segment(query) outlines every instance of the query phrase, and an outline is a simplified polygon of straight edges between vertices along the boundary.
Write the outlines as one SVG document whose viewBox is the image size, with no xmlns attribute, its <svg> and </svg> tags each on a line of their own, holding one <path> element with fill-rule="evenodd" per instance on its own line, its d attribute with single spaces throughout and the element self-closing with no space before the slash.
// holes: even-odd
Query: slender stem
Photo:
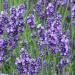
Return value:
<svg viewBox="0 0 75 75">
<path fill-rule="evenodd" d="M 53 68 L 53 75 L 56 73 L 56 69 L 55 71 L 56 65 L 56 55 L 54 53 L 53 58 L 54 63 Z"/>
</svg>

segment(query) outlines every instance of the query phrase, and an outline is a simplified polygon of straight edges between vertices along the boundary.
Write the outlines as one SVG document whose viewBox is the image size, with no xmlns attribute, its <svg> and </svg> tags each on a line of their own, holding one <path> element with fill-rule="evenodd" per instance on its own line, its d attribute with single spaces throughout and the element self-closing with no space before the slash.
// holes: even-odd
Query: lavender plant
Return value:
<svg viewBox="0 0 75 75">
<path fill-rule="evenodd" d="M 75 60 L 74 61 L 75 38 L 74 22 L 75 16 L 75 3 L 68 0 L 68 3 L 67 0 L 35 0 L 35 2 L 31 0 L 13 0 L 13 3 L 11 7 L 10 4 L 9 0 L 3 0 L 1 12 L 0 10 L 0 73 L 1 73 L 0 75 L 4 74 L 7 75 L 73 75 L 75 74 L 71 71 L 74 71 L 75 67 L 73 67 Z M 2 0 L 1 1 L 2 3 Z"/>
</svg>

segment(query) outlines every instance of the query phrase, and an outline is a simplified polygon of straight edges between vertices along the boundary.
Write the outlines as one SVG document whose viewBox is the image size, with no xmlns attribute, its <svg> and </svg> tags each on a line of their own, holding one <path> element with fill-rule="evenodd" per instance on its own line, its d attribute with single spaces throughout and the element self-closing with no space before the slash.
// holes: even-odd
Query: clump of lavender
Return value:
<svg viewBox="0 0 75 75">
<path fill-rule="evenodd" d="M 10 14 L 8 14 L 8 12 L 5 8 L 4 11 L 1 11 L 0 16 L 0 55 L 1 53 L 0 58 L 0 65 L 3 61 L 7 60 L 6 57 L 10 55 L 7 53 L 11 53 L 9 51 L 9 48 L 11 50 L 15 48 L 18 40 L 18 35 L 19 37 L 18 33 L 19 35 L 18 29 L 20 28 L 18 28 L 20 24 L 21 29 L 24 30 L 21 28 L 24 28 L 24 22 L 23 13 L 25 9 L 25 6 L 24 5 L 20 5 L 18 8 L 14 7 L 10 8 Z"/>
<path fill-rule="evenodd" d="M 55 68 L 59 69 L 60 67 L 62 71 L 62 69 L 63 69 L 65 65 L 70 63 L 70 57 L 69 59 L 70 49 L 70 45 L 69 41 L 70 43 L 69 39 L 63 31 L 62 33 L 62 24 L 61 22 L 62 16 L 60 15 L 61 14 L 57 12 L 55 15 L 54 11 L 55 12 L 54 8 L 56 8 L 50 3 L 47 8 L 49 10 L 47 11 L 51 10 L 51 12 L 49 12 L 49 14 L 46 14 L 49 16 L 45 18 L 47 18 L 46 21 L 45 28 L 40 25 L 42 24 L 39 24 L 37 28 L 37 32 L 39 32 L 39 35 L 43 34 L 42 38 L 41 35 L 38 40 L 38 43 L 41 50 L 43 49 L 42 53 L 43 51 L 44 53 L 44 48 L 45 50 L 47 46 L 48 47 L 48 51 L 49 49 L 50 51 L 53 55 L 57 54 L 61 54 L 59 56 L 61 57 L 57 64 L 57 66 Z M 50 9 L 49 9 L 52 5 L 52 10 Z M 53 14 L 50 15 L 50 13 L 51 13 Z"/>
<path fill-rule="evenodd" d="M 17 58 L 16 63 L 17 68 L 19 71 L 19 72 L 21 75 L 27 73 L 29 75 L 36 75 L 37 71 L 38 65 L 35 59 L 34 59 L 30 56 L 25 48 L 21 48 L 20 52 L 20 56 L 21 57 Z"/>
<path fill-rule="evenodd" d="M 60 5 L 62 6 L 67 4 L 67 0 L 53 0 L 52 2 L 48 0 L 38 0 L 36 4 L 34 6 L 32 11 L 35 13 L 29 13 L 29 14 L 26 19 L 26 23 L 25 23 L 23 14 L 26 8 L 24 4 L 21 4 L 17 7 L 14 6 L 10 8 L 10 11 L 8 9 L 8 4 L 6 0 L 5 0 L 3 6 L 4 4 L 4 11 L 1 11 L 0 16 L 0 63 L 2 63 L 4 61 L 5 57 L 5 55 L 9 55 L 10 51 L 9 53 L 10 49 L 12 52 L 10 55 L 15 55 L 16 57 L 15 63 L 16 67 L 15 69 L 17 69 L 19 75 L 26 75 L 24 74 L 31 75 L 37 75 L 40 68 L 40 70 L 42 75 L 43 75 L 43 69 L 45 69 L 46 73 L 46 75 L 48 75 L 47 69 L 48 70 L 52 70 L 50 71 L 54 74 L 51 75 L 57 74 L 55 75 L 61 75 L 61 71 L 63 71 L 63 70 L 66 66 L 67 65 L 71 63 L 70 54 L 71 54 L 70 49 L 70 40 L 69 36 L 65 35 L 68 33 L 63 32 L 62 29 L 62 17 L 60 13 L 56 11 L 57 7 L 56 8 L 57 4 L 59 7 Z M 30 30 L 34 30 L 32 34 L 32 31 L 30 36 L 29 34 L 29 38 L 28 35 L 26 39 L 21 40 L 20 38 L 20 33 L 24 33 L 25 29 L 25 24 L 27 24 L 29 26 Z M 75 9 L 75 5 L 73 4 L 71 11 L 72 12 L 71 17 L 73 20 L 72 24 L 73 22 L 74 24 Z M 35 58 L 31 57 L 28 52 L 30 50 L 34 50 L 30 53 L 34 52 L 35 56 Z M 12 50 L 12 49 L 16 48 L 18 45 L 18 51 L 19 51 L 20 48 L 20 53 L 18 52 L 19 53 L 18 58 L 17 55 L 16 51 Z M 36 25 L 35 17 L 37 14 L 37 17 L 40 21 L 40 23 Z M 18 43 L 18 41 L 20 45 L 21 44 L 22 44 L 19 48 Z M 26 43 L 26 42 L 28 40 L 29 42 Z M 7 49 L 8 51 L 8 53 L 7 54 Z M 41 22 L 45 21 L 44 22 L 44 23 Z M 14 69 L 13 73 L 15 71 Z M 66 72 L 62 73 L 65 74 L 65 73 Z M 56 2 L 56 6 L 55 4 Z M 7 12 L 9 11 L 9 13 Z M 25 33 L 27 34 L 27 32 Z M 24 36 L 23 34 L 22 36 Z M 31 39 L 30 38 L 31 35 Z M 21 41 L 21 43 L 19 42 Z M 38 53 L 37 51 L 38 49 Z M 8 46 L 8 49 L 7 48 Z M 36 55 L 37 54 L 39 55 Z"/>
<path fill-rule="evenodd" d="M 7 33 L 7 34 L 9 46 L 11 46 L 11 48 L 14 48 L 16 45 L 17 40 L 19 39 L 19 34 L 18 36 L 19 32 L 23 32 L 24 30 L 24 22 L 23 13 L 25 9 L 25 5 L 24 4 L 20 4 L 22 5 L 18 6 L 18 8 L 14 7 L 10 8 L 10 16 L 7 17 L 9 17 L 9 21 L 7 27 L 7 31 L 6 29 Z M 11 40 L 10 41 L 10 39 L 11 39 Z"/>
</svg>

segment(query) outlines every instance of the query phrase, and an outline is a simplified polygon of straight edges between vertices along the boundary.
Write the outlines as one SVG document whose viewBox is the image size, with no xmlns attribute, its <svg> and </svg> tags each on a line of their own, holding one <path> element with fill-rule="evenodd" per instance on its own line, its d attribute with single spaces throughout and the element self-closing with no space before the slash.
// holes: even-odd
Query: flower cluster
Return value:
<svg viewBox="0 0 75 75">
<path fill-rule="evenodd" d="M 37 33 L 39 34 L 38 45 L 41 51 L 40 52 L 42 51 L 42 54 L 47 47 L 48 47 L 48 51 L 49 50 L 54 54 L 58 54 L 59 53 L 61 58 L 58 63 L 57 65 L 60 65 L 56 68 L 59 68 L 61 65 L 63 69 L 63 66 L 64 68 L 63 63 L 65 65 L 69 63 L 70 63 L 69 54 L 70 54 L 70 50 L 69 39 L 66 34 L 67 33 L 62 32 L 62 26 L 61 19 L 62 17 L 58 11 L 55 15 L 52 15 L 55 11 L 54 9 L 55 7 L 51 4 L 53 3 L 49 3 L 47 7 L 48 10 L 45 10 L 50 12 L 47 12 L 48 17 L 46 17 L 46 21 L 45 26 L 42 26 L 40 23 L 37 27 Z M 50 13 L 53 13 L 51 15 L 51 16 L 50 17 Z M 43 48 L 43 52 L 42 50 Z"/>
<path fill-rule="evenodd" d="M 62 75 L 55 72 L 59 72 L 63 70 L 66 65 L 71 63 L 71 56 L 70 37 L 70 33 L 69 28 L 70 26 L 66 27 L 68 26 L 64 25 L 64 28 L 62 28 L 64 23 L 61 23 L 65 20 L 64 18 L 66 18 L 67 21 L 64 21 L 69 23 L 65 23 L 65 24 L 69 24 L 71 19 L 70 19 L 71 16 L 72 20 L 72 23 L 75 24 L 75 5 L 73 2 L 71 5 L 71 15 L 70 17 L 68 16 L 65 17 L 63 18 L 63 11 L 61 16 L 58 7 L 60 8 L 60 11 L 62 11 L 62 8 L 59 6 L 66 6 L 67 4 L 67 0 L 37 0 L 36 4 L 34 6 L 33 4 L 32 12 L 30 11 L 31 13 L 27 12 L 29 13 L 27 17 L 26 18 L 26 22 L 24 19 L 24 15 L 23 15 L 26 8 L 24 4 L 21 4 L 18 6 L 17 7 L 13 6 L 9 9 L 8 8 L 8 0 L 4 0 L 3 4 L 3 8 L 4 10 L 0 12 L 0 65 L 4 60 L 5 62 L 3 63 L 8 63 L 8 61 L 11 65 L 14 62 L 15 62 L 15 71 L 14 69 L 12 75 L 16 75 L 15 72 L 16 70 L 17 75 L 26 75 L 24 74 L 30 75 L 43 75 L 42 72 L 44 71 L 47 73 L 44 75 L 48 75 L 47 69 L 48 70 L 50 69 L 53 75 Z M 33 54 L 34 57 L 30 56 L 30 54 L 28 53 L 31 49 L 31 55 Z M 74 37 L 73 45 L 75 48 L 75 39 Z M 30 28 L 31 31 L 30 32 L 28 28 L 27 30 L 28 27 Z M 12 59 L 13 57 L 14 56 L 15 56 L 14 60 Z M 7 64 L 4 64 L 4 68 L 6 65 Z M 28 35 L 27 31 L 29 31 L 29 33 Z M 25 26 L 23 25 L 29 25 L 27 26 Z M 25 27 L 26 27 L 26 29 L 25 31 Z M 65 28 L 65 30 L 61 30 L 64 29 Z M 17 50 L 15 49 L 18 48 Z M 2 72 L 4 73 L 3 70 Z M 62 73 L 65 74 L 67 73 Z M 64 7 L 63 9 L 65 9 Z M 19 50 L 20 48 L 20 52 Z M 14 61 L 12 62 L 10 61 Z M 67 8 L 66 9 L 67 11 Z M 21 38 L 22 37 L 24 38 Z M 40 73 L 41 71 L 41 74 Z"/>
<path fill-rule="evenodd" d="M 16 42 L 19 38 L 18 32 L 19 34 L 19 32 L 23 32 L 24 30 L 24 22 L 23 13 L 25 9 L 25 8 L 24 4 L 20 4 L 22 5 L 18 6 L 18 8 L 14 7 L 10 8 L 10 16 L 8 16 L 9 18 L 8 24 L 6 29 L 7 33 L 8 40 L 9 46 L 13 47 L 16 46 Z M 10 39 L 11 39 L 11 40 L 10 41 Z"/>
<path fill-rule="evenodd" d="M 14 7 L 10 8 L 10 16 L 7 11 L 7 7 L 3 9 L 5 10 L 3 11 L 1 11 L 0 16 L 0 63 L 2 63 L 4 61 L 5 55 L 8 55 L 7 51 L 7 47 L 11 48 L 9 49 L 14 49 L 16 45 L 18 38 L 19 34 L 18 36 L 19 30 L 18 32 L 19 28 L 20 25 L 22 31 L 24 27 L 24 22 L 23 13 L 25 9 L 25 6 L 24 5 L 20 5 L 18 8 Z"/>
<path fill-rule="evenodd" d="M 20 57 L 18 58 L 17 59 L 15 64 L 17 65 L 17 69 L 19 70 L 20 74 L 22 74 L 22 75 L 26 73 L 29 75 L 36 75 L 38 66 L 37 63 L 38 62 L 34 59 L 30 57 L 32 56 L 28 56 L 30 55 L 28 54 L 26 49 L 25 48 L 21 48 L 20 53 Z"/>
</svg>

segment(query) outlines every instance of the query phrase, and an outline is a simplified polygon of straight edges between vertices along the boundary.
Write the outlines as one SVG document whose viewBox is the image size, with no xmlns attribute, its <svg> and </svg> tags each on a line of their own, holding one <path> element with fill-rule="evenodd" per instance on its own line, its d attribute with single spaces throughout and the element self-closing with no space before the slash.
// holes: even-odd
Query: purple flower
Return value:
<svg viewBox="0 0 75 75">
<path fill-rule="evenodd" d="M 70 50 L 69 43 L 69 39 L 65 36 L 67 35 L 62 35 L 61 41 L 60 45 L 61 43 L 61 51 L 62 53 L 61 54 L 65 56 L 66 54 L 67 56 L 67 52 Z"/>
<path fill-rule="evenodd" d="M 57 20 L 61 20 L 62 18 L 61 14 L 59 13 L 61 12 L 57 12 L 56 14 L 56 18 Z"/>
<path fill-rule="evenodd" d="M 14 16 L 18 15 L 17 14 L 17 10 L 16 7 L 12 7 L 11 9 L 10 7 L 10 14 Z"/>
<path fill-rule="evenodd" d="M 38 13 L 40 20 L 44 18 L 45 14 L 44 11 L 42 11 Z"/>
<path fill-rule="evenodd" d="M 13 50 L 15 47 L 16 49 L 16 42 L 13 36 L 9 36 L 8 39 L 8 44 L 10 49 Z"/>
<path fill-rule="evenodd" d="M 13 35 L 14 30 L 13 27 L 9 27 L 8 29 L 7 27 L 7 31 L 8 35 Z"/>
<path fill-rule="evenodd" d="M 1 23 L 5 24 L 5 25 L 9 23 L 9 19 L 8 14 L 6 11 L 1 11 Z"/>
<path fill-rule="evenodd" d="M 24 4 L 20 4 L 18 7 L 18 13 L 23 13 L 24 12 L 26 8 Z"/>
<path fill-rule="evenodd" d="M 29 14 L 29 16 L 27 18 L 27 22 L 30 28 L 30 29 L 34 29 L 35 27 L 34 16 L 33 14 Z"/>
<path fill-rule="evenodd" d="M 53 15 L 54 15 L 55 8 L 53 4 L 51 3 L 50 2 L 46 8 L 46 13 L 47 17 L 49 17 Z"/>
<path fill-rule="evenodd" d="M 54 21 L 54 17 L 49 17 L 51 18 L 47 18 L 46 23 L 46 28 L 47 30 L 51 28 L 52 24 Z"/>
<path fill-rule="evenodd" d="M 70 63 L 70 60 L 67 58 L 63 58 L 63 60 L 62 58 L 58 64 L 58 68 L 61 69 L 66 65 Z"/>
<path fill-rule="evenodd" d="M 13 25 L 11 24 L 16 25 L 17 21 L 17 17 L 13 15 L 11 15 L 10 18 L 10 25 Z"/>
<path fill-rule="evenodd" d="M 72 24 L 75 25 L 75 4 L 72 4 L 71 7 L 71 12 Z"/>
<path fill-rule="evenodd" d="M 38 66 L 37 68 L 37 62 L 33 59 L 31 59 L 31 61 L 30 70 L 29 70 L 31 75 L 35 74 L 34 73 L 36 74 Z M 32 74 L 32 73 L 33 73 L 33 74 Z"/>
<path fill-rule="evenodd" d="M 37 67 L 37 63 L 36 60 L 30 57 L 30 54 L 29 56 L 25 48 L 21 48 L 20 55 L 20 56 L 16 61 L 16 63 L 15 63 L 21 75 L 22 74 L 23 74 L 27 72 L 28 74 L 32 75 L 36 74 L 38 66 Z"/>
<path fill-rule="evenodd" d="M 42 62 L 41 57 L 37 57 L 36 59 L 38 67 L 41 69 L 42 69 Z"/>
<path fill-rule="evenodd" d="M 40 36 L 40 37 L 44 36 L 44 28 L 40 23 L 37 27 L 37 31 Z"/>
<path fill-rule="evenodd" d="M 46 69 L 48 65 L 48 62 L 45 60 L 44 61 L 44 65 Z"/>
<path fill-rule="evenodd" d="M 70 75 L 69 72 L 65 72 L 64 75 Z"/>
<path fill-rule="evenodd" d="M 59 5 L 64 6 L 67 2 L 67 0 L 57 0 L 57 5 Z"/>
<path fill-rule="evenodd" d="M 6 39 L 0 38 L 0 62 L 2 63 L 4 60 L 4 58 L 7 53 L 7 42 L 4 40 Z"/>
<path fill-rule="evenodd" d="M 61 29 L 62 31 L 61 27 L 62 29 L 61 25 L 61 21 L 55 20 L 52 25 L 52 28 L 51 28 L 53 32 L 54 32 L 58 35 L 62 33 Z"/>
<path fill-rule="evenodd" d="M 18 57 L 15 64 L 17 65 L 17 69 L 18 69 L 20 74 L 23 74 L 24 72 L 23 65 L 22 64 L 23 60 L 20 60 Z"/>
<path fill-rule="evenodd" d="M 20 13 L 19 12 L 17 16 L 18 22 L 18 30 L 21 32 L 25 31 L 24 30 L 24 19 L 22 14 Z"/>
<path fill-rule="evenodd" d="M 46 8 L 48 6 L 49 0 L 45 0 L 41 1 L 44 2 Z"/>
<path fill-rule="evenodd" d="M 48 45 L 49 45 L 50 48 L 54 50 L 56 47 L 58 43 L 58 40 L 57 35 L 49 30 L 46 32 L 46 36 L 45 40 L 46 40 Z"/>
<path fill-rule="evenodd" d="M 3 3 L 3 7 L 4 11 L 8 11 L 8 0 L 4 0 Z"/>
<path fill-rule="evenodd" d="M 3 29 L 0 29 L 0 35 L 4 34 L 3 33 Z"/>
<path fill-rule="evenodd" d="M 60 49 L 56 47 L 56 48 L 52 50 L 53 55 L 54 54 L 57 54 L 60 50 Z"/>
<path fill-rule="evenodd" d="M 38 1 L 35 5 L 34 8 L 34 10 L 38 13 L 42 11 L 42 5 L 41 7 L 42 0 L 39 1 L 39 0 Z"/>
<path fill-rule="evenodd" d="M 72 7 L 71 11 L 72 17 L 75 17 L 75 5 L 72 5 Z"/>
</svg>

